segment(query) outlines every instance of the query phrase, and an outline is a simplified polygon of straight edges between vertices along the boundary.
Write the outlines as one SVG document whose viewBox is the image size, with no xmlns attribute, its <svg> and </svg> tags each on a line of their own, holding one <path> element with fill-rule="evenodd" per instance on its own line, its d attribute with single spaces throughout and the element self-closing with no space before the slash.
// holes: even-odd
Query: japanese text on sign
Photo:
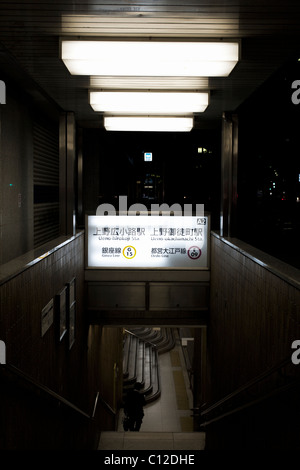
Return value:
<svg viewBox="0 0 300 470">
<path fill-rule="evenodd" d="M 108 268 L 106 267 L 124 268 L 206 268 L 208 263 L 207 243 L 208 235 L 208 217 L 189 216 L 185 217 L 178 216 L 166 217 L 157 216 L 145 217 L 111 216 L 89 216 L 87 225 L 88 241 L 88 257 L 87 261 L 88 267 Z"/>
</svg>

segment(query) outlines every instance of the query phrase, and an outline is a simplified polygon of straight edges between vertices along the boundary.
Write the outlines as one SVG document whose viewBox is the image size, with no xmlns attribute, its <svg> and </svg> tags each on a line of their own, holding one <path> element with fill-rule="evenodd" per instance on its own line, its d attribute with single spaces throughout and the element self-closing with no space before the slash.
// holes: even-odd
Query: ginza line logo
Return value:
<svg viewBox="0 0 300 470">
<path fill-rule="evenodd" d="M 0 104 L 6 104 L 6 87 L 4 81 L 0 80 Z"/>
</svg>

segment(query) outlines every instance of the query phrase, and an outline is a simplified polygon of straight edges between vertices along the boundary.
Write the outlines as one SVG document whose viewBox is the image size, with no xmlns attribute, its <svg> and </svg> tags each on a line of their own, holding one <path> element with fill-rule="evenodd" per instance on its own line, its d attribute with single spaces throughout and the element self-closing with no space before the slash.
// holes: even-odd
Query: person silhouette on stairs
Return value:
<svg viewBox="0 0 300 470">
<path fill-rule="evenodd" d="M 143 384 L 139 382 L 136 382 L 133 389 L 131 389 L 128 391 L 124 405 L 125 421 L 124 419 L 123 426 L 125 431 L 134 431 L 138 432 L 140 430 L 144 415 L 144 407 L 146 403 L 144 395 L 141 391 L 143 387 Z"/>
</svg>

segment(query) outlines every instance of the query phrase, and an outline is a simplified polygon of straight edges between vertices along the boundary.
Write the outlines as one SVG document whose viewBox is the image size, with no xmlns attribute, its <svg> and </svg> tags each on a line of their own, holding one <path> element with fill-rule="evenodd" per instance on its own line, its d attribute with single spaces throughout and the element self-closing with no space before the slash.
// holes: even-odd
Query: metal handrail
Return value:
<svg viewBox="0 0 300 470">
<path fill-rule="evenodd" d="M 158 365 L 158 351 L 156 350 L 153 352 L 155 353 L 157 368 L 156 374 L 157 378 L 157 390 L 156 394 L 159 394 L 160 395 L 161 388 L 160 379 L 160 371 Z"/>
<path fill-rule="evenodd" d="M 142 379 L 141 381 L 144 385 L 145 381 L 145 344 L 146 343 L 142 342 L 142 368 L 141 379 Z"/>
<path fill-rule="evenodd" d="M 200 417 L 204 417 L 221 406 L 228 402 L 242 393 L 247 391 L 253 386 L 257 384 L 275 372 L 279 371 L 285 366 L 291 363 L 290 356 L 289 357 L 277 365 L 260 374 L 242 386 L 238 388 L 233 392 L 227 395 L 207 408 L 203 410 L 198 409 Z M 267 393 L 260 397 L 242 405 L 238 406 L 227 412 L 225 412 L 206 422 L 202 422 L 200 426 L 206 426 L 223 418 L 262 401 L 273 395 L 281 392 L 289 388 L 295 384 L 296 380 L 289 384 Z M 196 411 L 196 408 L 192 409 Z"/>
<path fill-rule="evenodd" d="M 98 400 L 100 395 L 99 391 L 98 391 L 95 398 L 93 409 L 91 417 L 93 420 L 95 417 L 96 411 L 98 403 Z"/>
<path fill-rule="evenodd" d="M 89 414 L 82 410 L 71 402 L 41 383 L 36 380 L 32 377 L 11 364 L 3 364 L 0 369 L 9 371 L 17 376 L 26 382 L 31 384 L 37 389 L 43 392 L 47 395 L 56 400 L 60 403 L 64 404 L 67 408 L 71 409 L 80 415 L 88 419 L 93 419 L 95 415 L 96 410 L 99 396 L 99 391 L 96 395 L 95 402 L 94 400 L 93 410 L 91 414 Z"/>
<path fill-rule="evenodd" d="M 289 384 L 283 386 L 271 391 L 260 397 L 256 399 L 239 406 L 227 412 L 225 412 L 209 420 L 210 421 L 203 422 L 199 425 L 202 427 L 206 427 L 215 422 L 219 421 L 224 418 L 225 418 L 250 407 L 262 402 L 267 399 L 275 395 L 288 390 L 289 389 L 296 383 L 296 379 L 295 381 Z M 200 415 L 201 417 L 201 412 Z"/>
<path fill-rule="evenodd" d="M 140 336 L 126 329 L 123 331 L 125 331 L 129 334 L 137 338 L 142 341 L 144 341 L 145 344 L 149 344 L 155 348 L 157 348 L 157 345 L 154 343 L 153 343 L 150 341 L 140 337 Z"/>
<path fill-rule="evenodd" d="M 102 396 L 101 397 L 99 392 L 97 392 L 97 401 L 100 400 L 101 402 L 109 412 L 115 416 L 116 416 L 117 412 L 106 402 Z"/>
</svg>

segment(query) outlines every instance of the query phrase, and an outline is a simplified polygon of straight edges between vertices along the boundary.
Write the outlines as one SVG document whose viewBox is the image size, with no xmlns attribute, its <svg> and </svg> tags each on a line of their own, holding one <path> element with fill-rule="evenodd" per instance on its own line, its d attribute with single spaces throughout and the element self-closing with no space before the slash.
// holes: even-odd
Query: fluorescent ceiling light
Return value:
<svg viewBox="0 0 300 470">
<path fill-rule="evenodd" d="M 111 91 L 119 89 L 120 90 L 134 91 L 138 90 L 143 91 L 163 91 L 161 90 L 170 91 L 193 91 L 198 90 L 205 91 L 209 89 L 209 77 L 133 77 L 127 76 L 123 77 L 113 76 L 89 76 L 89 83 L 90 89 Z"/>
<path fill-rule="evenodd" d="M 159 41 L 111 41 L 101 40 L 97 41 L 83 40 L 61 40 L 61 57 L 71 74 L 76 75 L 121 76 L 190 76 L 199 77 L 228 76 L 236 64 L 239 58 L 239 44 L 232 42 L 181 42 L 175 41 L 171 42 Z"/>
<path fill-rule="evenodd" d="M 125 114 L 183 114 L 204 112 L 208 104 L 209 97 L 209 93 L 175 92 L 119 92 L 115 91 L 111 92 L 106 92 L 90 91 L 90 103 L 93 109 L 98 112 Z"/>
<path fill-rule="evenodd" d="M 172 132 L 174 131 L 179 132 L 189 132 L 193 126 L 193 117 L 162 117 L 128 116 L 104 116 L 104 126 L 106 130 L 111 131 L 145 131 L 147 132 L 152 131 Z"/>
</svg>

